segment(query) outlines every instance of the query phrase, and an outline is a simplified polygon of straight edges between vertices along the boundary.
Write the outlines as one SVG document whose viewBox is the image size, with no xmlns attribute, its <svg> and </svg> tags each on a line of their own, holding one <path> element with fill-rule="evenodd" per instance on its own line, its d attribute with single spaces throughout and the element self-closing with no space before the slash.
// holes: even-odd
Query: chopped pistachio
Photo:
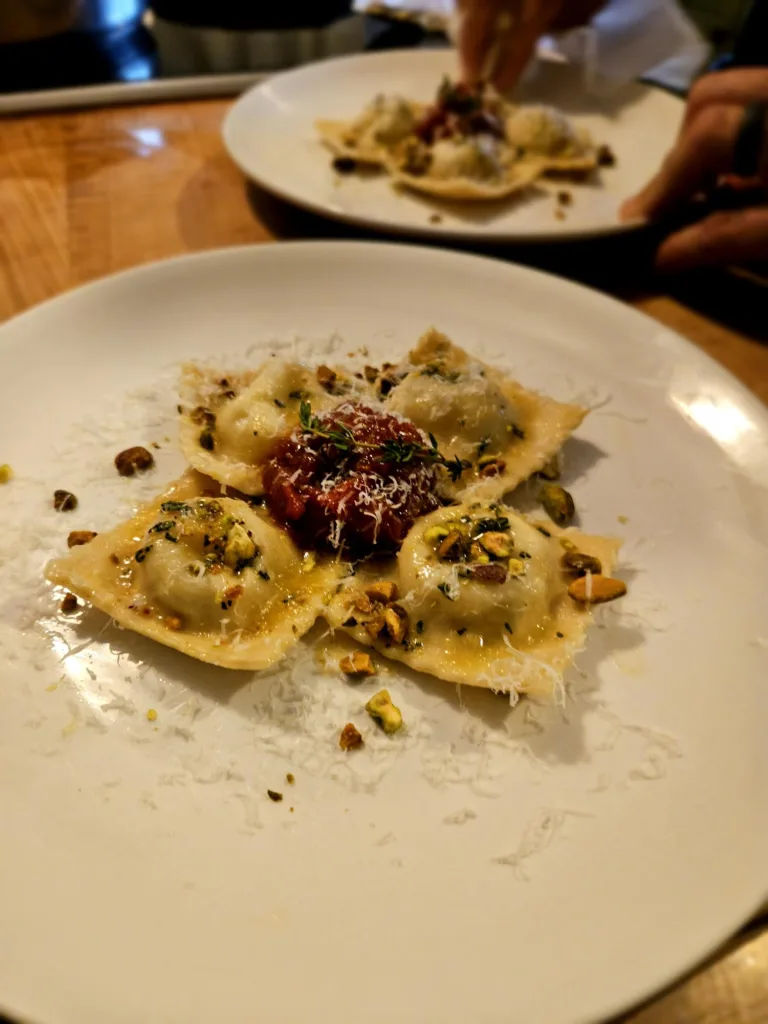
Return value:
<svg viewBox="0 0 768 1024">
<path fill-rule="evenodd" d="M 146 714 L 147 721 L 153 722 L 157 720 L 158 714 L 156 710 L 152 708 L 149 708 Z"/>
<path fill-rule="evenodd" d="M 396 583 L 389 581 L 382 581 L 369 585 L 365 590 L 365 595 L 372 601 L 386 604 L 396 600 L 398 596 L 398 589 Z"/>
<path fill-rule="evenodd" d="M 362 735 L 356 727 L 351 723 L 347 723 L 342 730 L 339 739 L 339 746 L 342 750 L 347 751 L 361 747 L 364 743 Z"/>
<path fill-rule="evenodd" d="M 70 548 L 87 544 L 97 536 L 97 532 L 84 530 L 82 531 L 71 531 L 67 539 L 67 546 Z"/>
<path fill-rule="evenodd" d="M 513 549 L 511 538 L 503 532 L 491 531 L 481 534 L 479 541 L 480 545 L 491 555 L 497 558 L 505 558 L 511 556 Z"/>
<path fill-rule="evenodd" d="M 391 605 L 385 609 L 383 614 L 385 631 L 396 644 L 402 642 L 407 634 L 409 621 L 407 612 L 400 605 Z"/>
<path fill-rule="evenodd" d="M 442 539 L 437 547 L 437 553 L 439 558 L 446 561 L 455 561 L 460 558 L 464 542 L 464 537 L 460 531 L 453 529 Z"/>
<path fill-rule="evenodd" d="M 4 484 L 9 482 L 13 477 L 13 470 L 9 464 L 2 464 L 0 467 L 0 484 Z"/>
<path fill-rule="evenodd" d="M 436 525 L 427 529 L 424 534 L 424 538 L 425 542 L 433 544 L 443 539 L 449 535 L 449 529 L 443 526 Z"/>
<path fill-rule="evenodd" d="M 627 591 L 626 584 L 622 580 L 601 575 L 586 574 L 573 581 L 568 588 L 568 593 L 571 598 L 580 603 L 587 604 L 605 603 L 625 595 Z"/>
<path fill-rule="evenodd" d="M 352 606 L 355 610 L 365 614 L 370 614 L 373 610 L 373 606 L 369 597 L 365 593 L 359 592 L 354 595 L 352 602 Z"/>
<path fill-rule="evenodd" d="M 355 651 L 355 652 L 342 658 L 340 662 L 340 667 L 341 671 L 348 675 L 371 675 L 375 674 L 375 669 L 369 654 L 361 651 Z"/>
<path fill-rule="evenodd" d="M 553 521 L 559 526 L 566 526 L 573 518 L 575 514 L 575 506 L 572 496 L 563 488 L 556 484 L 548 484 L 543 487 L 540 493 L 540 499 L 544 508 Z"/>
<path fill-rule="evenodd" d="M 490 556 L 484 551 L 479 542 L 475 541 L 470 545 L 470 558 L 472 562 L 483 564 L 490 562 Z"/>
<path fill-rule="evenodd" d="M 514 557 L 510 558 L 508 563 L 509 575 L 515 577 L 519 577 L 525 575 L 526 571 L 526 565 L 525 561 L 519 558 Z"/>
<path fill-rule="evenodd" d="M 257 553 L 257 546 L 246 530 L 242 525 L 235 523 L 229 530 L 224 550 L 223 559 L 226 565 L 235 570 L 254 559 Z"/>
<path fill-rule="evenodd" d="M 578 551 L 567 551 L 562 558 L 562 564 L 564 568 L 573 573 L 580 576 L 590 573 L 597 575 L 602 574 L 602 564 L 598 558 Z"/>
<path fill-rule="evenodd" d="M 404 724 L 401 712 L 393 703 L 388 690 L 381 690 L 371 698 L 365 706 L 365 710 L 381 727 L 388 734 L 392 734 L 400 730 Z"/>
</svg>

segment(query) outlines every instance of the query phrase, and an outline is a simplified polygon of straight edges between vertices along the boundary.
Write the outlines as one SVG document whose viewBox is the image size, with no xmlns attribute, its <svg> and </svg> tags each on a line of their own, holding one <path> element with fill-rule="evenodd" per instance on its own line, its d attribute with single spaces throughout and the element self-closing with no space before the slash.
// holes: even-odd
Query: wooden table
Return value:
<svg viewBox="0 0 768 1024">
<path fill-rule="evenodd" d="M 266 242 L 280 237 L 337 236 L 357 234 L 290 208 L 248 188 L 223 149 L 218 132 L 228 104 L 217 100 L 19 118 L 0 122 L 0 320 L 94 278 L 152 260 L 220 246 Z M 656 280 L 649 269 L 650 239 L 505 252 L 606 289 L 696 342 L 768 403 L 768 317 L 760 318 L 768 297 L 756 283 L 723 274 L 673 283 Z M 763 916 L 715 954 L 710 961 L 665 994 L 624 1018 L 625 1024 L 752 1024 L 768 1021 L 768 917 Z"/>
</svg>

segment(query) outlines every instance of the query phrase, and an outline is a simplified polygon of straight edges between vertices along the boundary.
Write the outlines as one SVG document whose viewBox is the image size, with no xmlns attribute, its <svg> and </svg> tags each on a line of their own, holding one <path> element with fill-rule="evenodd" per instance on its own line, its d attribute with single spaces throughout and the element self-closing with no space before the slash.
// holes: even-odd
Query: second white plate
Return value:
<svg viewBox="0 0 768 1024">
<path fill-rule="evenodd" d="M 596 181 L 582 184 L 543 181 L 523 197 L 482 204 L 443 203 L 393 188 L 386 175 L 339 175 L 333 170 L 331 156 L 314 133 L 314 121 L 323 118 L 353 118 L 378 92 L 399 93 L 423 101 L 431 100 L 443 75 L 457 74 L 453 51 L 405 51 L 385 52 L 323 61 L 276 77 L 250 90 L 236 102 L 224 125 L 224 141 L 232 157 L 253 181 L 280 197 L 334 219 L 389 232 L 438 238 L 447 237 L 494 243 L 536 241 L 595 236 L 631 230 L 617 218 L 621 202 L 637 191 L 656 170 L 677 134 L 684 106 L 679 99 L 652 87 L 633 84 L 604 99 L 585 95 L 578 73 L 564 64 L 542 63 L 534 80 L 521 91 L 520 100 L 557 106 L 590 132 L 598 143 L 608 144 L 617 157 L 616 167 L 601 170 Z M 574 199 L 561 220 L 556 217 L 556 193 L 566 187 Z"/>
</svg>

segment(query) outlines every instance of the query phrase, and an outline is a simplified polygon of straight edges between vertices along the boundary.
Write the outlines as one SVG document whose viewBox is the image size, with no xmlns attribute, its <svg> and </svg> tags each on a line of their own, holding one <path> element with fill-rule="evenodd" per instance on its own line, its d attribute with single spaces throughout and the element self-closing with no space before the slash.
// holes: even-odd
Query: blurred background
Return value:
<svg viewBox="0 0 768 1024">
<path fill-rule="evenodd" d="M 385 3 L 344 0 L 281 0 L 274 2 L 235 0 L 0 0 L 0 92 L 10 93 L 184 76 L 210 76 L 243 72 L 272 72 L 323 58 L 375 49 L 445 45 L 446 16 L 452 0 L 389 0 Z M 682 0 L 682 4 L 711 47 L 710 63 L 768 63 L 768 0 Z M 685 69 L 666 85 L 684 89 L 695 70 Z"/>
</svg>

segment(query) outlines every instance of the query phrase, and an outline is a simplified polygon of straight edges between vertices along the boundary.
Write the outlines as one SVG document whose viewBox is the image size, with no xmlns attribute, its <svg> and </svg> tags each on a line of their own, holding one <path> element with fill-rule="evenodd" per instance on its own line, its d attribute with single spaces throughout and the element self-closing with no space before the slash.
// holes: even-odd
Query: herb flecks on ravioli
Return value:
<svg viewBox="0 0 768 1024">
<path fill-rule="evenodd" d="M 46 567 L 46 578 L 96 606 L 124 626 L 203 661 L 229 668 L 260 670 L 279 660 L 313 624 L 339 578 L 338 566 L 307 558 L 281 529 L 242 499 L 211 495 L 212 482 L 190 472 L 180 482 L 125 523 L 95 536 L 87 545 L 76 547 Z"/>
</svg>

